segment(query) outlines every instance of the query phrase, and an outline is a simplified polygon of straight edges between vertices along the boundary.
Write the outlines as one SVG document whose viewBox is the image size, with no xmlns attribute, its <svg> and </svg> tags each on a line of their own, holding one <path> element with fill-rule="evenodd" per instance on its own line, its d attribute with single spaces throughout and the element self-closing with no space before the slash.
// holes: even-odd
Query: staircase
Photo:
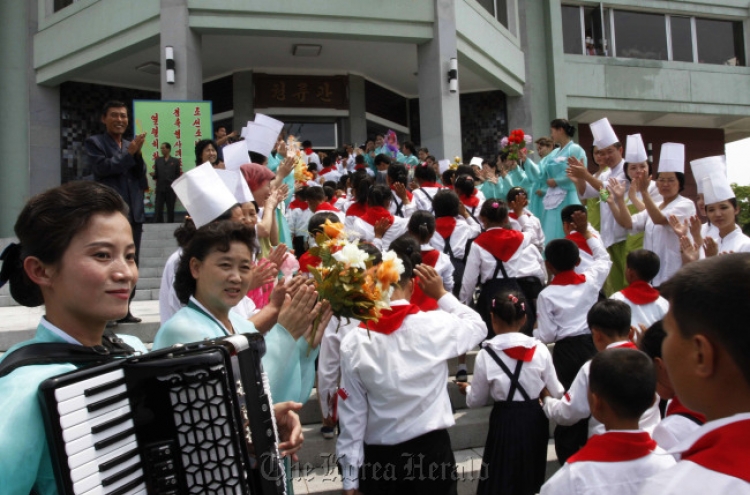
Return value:
<svg viewBox="0 0 750 495">
<path fill-rule="evenodd" d="M 138 324 L 120 324 L 115 331 L 136 336 L 146 343 L 151 343 L 159 327 L 158 295 L 164 263 L 177 247 L 172 233 L 179 224 L 145 224 L 141 246 L 139 277 L 136 294 L 132 307 L 132 313 L 144 320 Z M 336 439 L 325 440 L 320 433 L 321 415 L 317 392 L 314 388 L 311 396 L 300 412 L 300 417 L 305 438 L 304 446 L 298 454 L 299 461 L 292 466 L 295 494 L 341 494 L 342 486 L 335 460 Z M 487 434 L 491 405 L 475 409 L 467 409 L 464 396 L 460 394 L 453 380 L 457 369 L 457 360 L 449 360 L 449 378 L 446 384 L 454 413 L 456 423 L 449 431 L 458 467 L 458 494 L 475 494 L 480 469 L 482 453 Z M 16 343 L 32 338 L 40 317 L 45 313 L 43 308 L 22 308 L 12 301 L 7 285 L 0 290 L 0 354 Z M 547 477 L 551 476 L 559 467 L 551 441 L 548 452 Z M 468 373 L 472 374 L 477 350 L 467 355 Z"/>
</svg>

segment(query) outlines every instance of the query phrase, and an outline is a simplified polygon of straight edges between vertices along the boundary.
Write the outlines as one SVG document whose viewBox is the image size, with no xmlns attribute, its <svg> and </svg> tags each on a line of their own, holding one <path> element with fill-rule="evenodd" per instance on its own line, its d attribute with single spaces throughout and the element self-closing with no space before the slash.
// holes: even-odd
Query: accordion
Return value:
<svg viewBox="0 0 750 495">
<path fill-rule="evenodd" d="M 41 384 L 39 392 L 59 494 L 72 495 L 199 494 L 266 495 L 287 493 L 284 466 L 278 451 L 278 437 L 269 386 L 261 364 L 266 345 L 260 334 L 241 334 L 217 340 L 178 346 L 82 369 L 51 378 Z"/>
</svg>

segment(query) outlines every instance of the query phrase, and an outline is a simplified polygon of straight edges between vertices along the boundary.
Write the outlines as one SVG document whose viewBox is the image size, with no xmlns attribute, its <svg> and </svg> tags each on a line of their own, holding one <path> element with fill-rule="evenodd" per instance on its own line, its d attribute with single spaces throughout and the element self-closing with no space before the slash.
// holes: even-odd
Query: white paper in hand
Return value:
<svg viewBox="0 0 750 495">
<path fill-rule="evenodd" d="M 250 163 L 247 144 L 245 140 L 241 140 L 237 142 L 226 146 L 222 149 L 224 158 L 224 162 L 226 170 L 239 170 L 240 166 L 244 164 Z"/>
<path fill-rule="evenodd" d="M 278 136 L 278 132 L 273 129 L 254 122 L 249 122 L 246 139 L 247 149 L 250 151 L 255 152 L 268 157 L 276 144 Z"/>
</svg>

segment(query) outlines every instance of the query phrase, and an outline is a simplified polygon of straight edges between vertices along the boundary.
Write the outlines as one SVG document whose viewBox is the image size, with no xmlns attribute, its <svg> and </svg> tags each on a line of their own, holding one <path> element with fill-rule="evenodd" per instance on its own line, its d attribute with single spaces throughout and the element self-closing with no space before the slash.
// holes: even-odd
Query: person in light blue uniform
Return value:
<svg viewBox="0 0 750 495">
<path fill-rule="evenodd" d="M 120 319 L 127 313 L 129 295 L 138 278 L 133 238 L 128 219 L 128 207 L 114 189 L 94 181 L 68 182 L 31 198 L 20 214 L 14 228 L 20 244 L 11 244 L 0 257 L 4 260 L 0 274 L 0 286 L 9 281 L 13 298 L 24 306 L 35 307 L 45 304 L 45 312 L 32 339 L 13 346 L 0 360 L 0 365 L 17 350 L 30 344 L 45 343 L 66 343 L 89 347 L 103 346 L 124 356 L 146 352 L 145 346 L 136 337 L 121 335 L 118 340 L 113 334 L 104 335 L 107 321 Z M 16 368 L 0 378 L 0 491 L 5 495 L 53 495 L 58 494 L 38 394 L 38 386 L 44 380 L 76 369 L 81 366 L 62 361 L 54 364 L 33 364 Z"/>
<path fill-rule="evenodd" d="M 545 158 L 546 170 L 546 179 L 548 188 L 543 200 L 544 211 L 541 218 L 546 244 L 552 240 L 565 237 L 561 217 L 561 212 L 564 207 L 573 204 L 580 204 L 575 183 L 567 176 L 568 160 L 572 156 L 583 162 L 585 167 L 587 160 L 586 154 L 580 146 L 572 141 L 576 128 L 565 119 L 556 119 L 551 122 L 551 135 L 554 142 L 560 145 Z"/>
<path fill-rule="evenodd" d="M 547 163 L 546 159 L 553 150 L 554 146 L 553 140 L 547 137 L 542 137 L 535 141 L 536 146 L 539 157 L 539 161 L 536 165 L 538 168 L 538 176 L 532 181 L 528 190 L 529 194 L 529 209 L 536 217 L 541 219 L 544 211 L 543 198 L 546 193 L 548 188 L 546 175 Z"/>
<path fill-rule="evenodd" d="M 499 198 L 506 197 L 509 190 L 513 187 L 507 174 L 502 171 L 503 158 L 499 157 L 496 166 L 491 165 L 489 161 L 483 159 L 482 166 L 482 174 L 484 181 L 478 188 L 486 198 Z"/>
</svg>

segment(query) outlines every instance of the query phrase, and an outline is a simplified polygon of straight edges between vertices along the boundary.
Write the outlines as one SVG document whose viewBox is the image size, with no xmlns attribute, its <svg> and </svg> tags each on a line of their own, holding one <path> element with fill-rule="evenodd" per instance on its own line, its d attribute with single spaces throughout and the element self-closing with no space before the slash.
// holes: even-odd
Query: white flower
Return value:
<svg viewBox="0 0 750 495">
<path fill-rule="evenodd" d="M 369 257 L 369 254 L 361 250 L 355 244 L 347 244 L 340 250 L 333 254 L 333 257 L 336 261 L 344 263 L 351 267 L 365 269 L 366 265 L 365 263 Z"/>
<path fill-rule="evenodd" d="M 397 255 L 395 251 L 390 250 L 382 254 L 382 262 L 388 261 L 392 261 L 394 267 L 399 275 L 400 276 L 405 272 L 405 268 L 403 262 Z"/>
</svg>

